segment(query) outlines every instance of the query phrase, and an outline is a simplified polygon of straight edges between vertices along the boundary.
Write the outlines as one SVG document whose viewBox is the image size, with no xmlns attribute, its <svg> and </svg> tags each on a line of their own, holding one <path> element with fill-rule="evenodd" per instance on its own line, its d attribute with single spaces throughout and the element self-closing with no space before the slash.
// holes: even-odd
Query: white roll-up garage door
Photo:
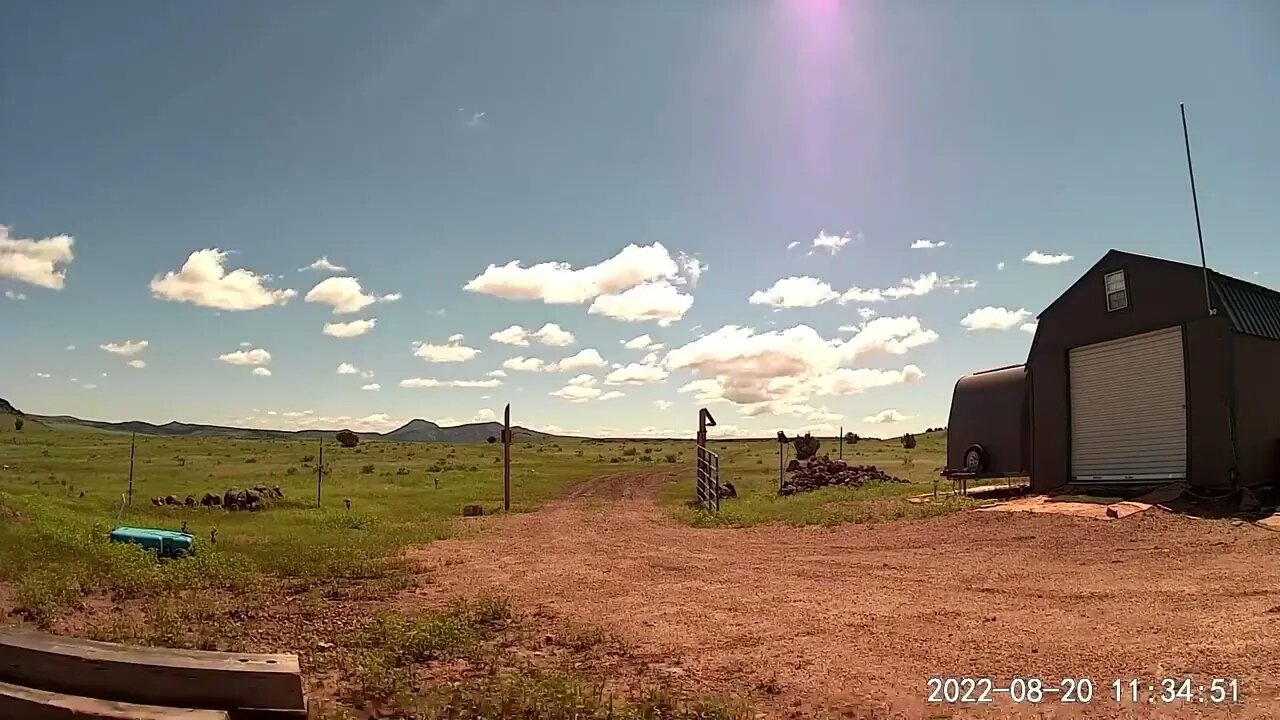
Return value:
<svg viewBox="0 0 1280 720">
<path fill-rule="evenodd" d="M 1073 349 L 1069 351 L 1072 475 L 1075 481 L 1142 481 L 1186 478 L 1187 463 L 1185 374 L 1181 327 L 1172 328 Z"/>
</svg>

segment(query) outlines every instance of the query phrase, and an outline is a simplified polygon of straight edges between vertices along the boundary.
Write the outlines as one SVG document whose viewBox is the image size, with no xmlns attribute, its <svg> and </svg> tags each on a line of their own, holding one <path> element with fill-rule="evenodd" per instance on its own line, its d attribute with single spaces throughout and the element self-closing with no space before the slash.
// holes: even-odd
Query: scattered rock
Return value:
<svg viewBox="0 0 1280 720">
<path fill-rule="evenodd" d="M 164 506 L 164 497 L 153 497 L 151 500 L 154 506 Z"/>
<path fill-rule="evenodd" d="M 218 507 L 222 505 L 222 496 L 208 492 L 207 491 L 200 500 L 200 505 L 203 507 Z"/>
<path fill-rule="evenodd" d="M 1105 514 L 1107 518 L 1115 519 L 1119 518 L 1119 510 L 1113 507 L 1109 506 L 1105 510 Z"/>
<path fill-rule="evenodd" d="M 164 498 L 164 503 L 167 505 L 176 505 L 180 504 L 179 499 L 173 495 L 169 495 Z"/>
<path fill-rule="evenodd" d="M 237 488 L 233 487 L 227 490 L 223 497 L 223 503 L 226 508 L 230 510 L 236 509 L 240 506 L 239 497 L 242 491 Z"/>
<path fill-rule="evenodd" d="M 737 496 L 736 488 L 732 482 L 726 482 L 720 485 L 719 496 L 722 498 L 736 498 Z"/>
<path fill-rule="evenodd" d="M 188 507 L 194 507 L 196 504 L 196 498 L 192 495 L 188 495 L 184 500 L 184 505 Z"/>
</svg>

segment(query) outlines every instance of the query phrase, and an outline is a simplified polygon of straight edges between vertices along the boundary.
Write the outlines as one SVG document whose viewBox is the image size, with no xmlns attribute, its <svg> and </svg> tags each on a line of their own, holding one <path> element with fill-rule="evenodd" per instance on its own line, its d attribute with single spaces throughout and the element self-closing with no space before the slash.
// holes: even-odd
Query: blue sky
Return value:
<svg viewBox="0 0 1280 720">
<path fill-rule="evenodd" d="M 0 270 L 0 395 L 28 412 L 97 418 L 388 429 L 416 416 L 450 423 L 484 419 L 510 401 L 518 424 L 592 434 L 692 432 L 697 407 L 711 407 L 727 434 L 830 428 L 882 435 L 944 424 L 955 379 L 974 370 L 1022 361 L 1030 341 L 1029 319 L 1110 247 L 1195 262 L 1197 253 L 1177 106 L 1187 102 L 1210 265 L 1265 284 L 1280 283 L 1280 6 L 1270 2 L 682 2 L 590 3 L 440 2 L 95 2 L 8 1 L 0 12 Z M 358 337 L 325 335 L 326 324 L 377 321 Z M 621 343 L 648 334 L 657 351 L 627 348 Z M 345 271 L 304 269 L 322 256 Z"/>
</svg>

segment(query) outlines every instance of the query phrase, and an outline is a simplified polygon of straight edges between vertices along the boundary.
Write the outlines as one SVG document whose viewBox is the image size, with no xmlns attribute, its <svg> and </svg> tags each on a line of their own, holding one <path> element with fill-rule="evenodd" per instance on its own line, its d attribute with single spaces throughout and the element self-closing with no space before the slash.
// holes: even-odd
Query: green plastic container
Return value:
<svg viewBox="0 0 1280 720">
<path fill-rule="evenodd" d="M 193 535 L 181 532 L 151 528 L 118 527 L 110 532 L 110 542 L 137 544 L 161 557 L 179 557 L 192 554 L 195 548 L 195 540 Z"/>
</svg>

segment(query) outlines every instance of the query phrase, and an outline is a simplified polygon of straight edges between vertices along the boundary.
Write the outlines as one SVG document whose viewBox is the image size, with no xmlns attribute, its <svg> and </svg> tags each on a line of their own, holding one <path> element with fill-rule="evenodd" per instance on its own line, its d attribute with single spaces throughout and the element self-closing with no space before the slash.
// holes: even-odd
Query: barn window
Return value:
<svg viewBox="0 0 1280 720">
<path fill-rule="evenodd" d="M 1129 300 L 1124 271 L 1120 270 L 1106 274 L 1104 279 L 1108 312 L 1124 309 L 1129 306 Z"/>
</svg>

